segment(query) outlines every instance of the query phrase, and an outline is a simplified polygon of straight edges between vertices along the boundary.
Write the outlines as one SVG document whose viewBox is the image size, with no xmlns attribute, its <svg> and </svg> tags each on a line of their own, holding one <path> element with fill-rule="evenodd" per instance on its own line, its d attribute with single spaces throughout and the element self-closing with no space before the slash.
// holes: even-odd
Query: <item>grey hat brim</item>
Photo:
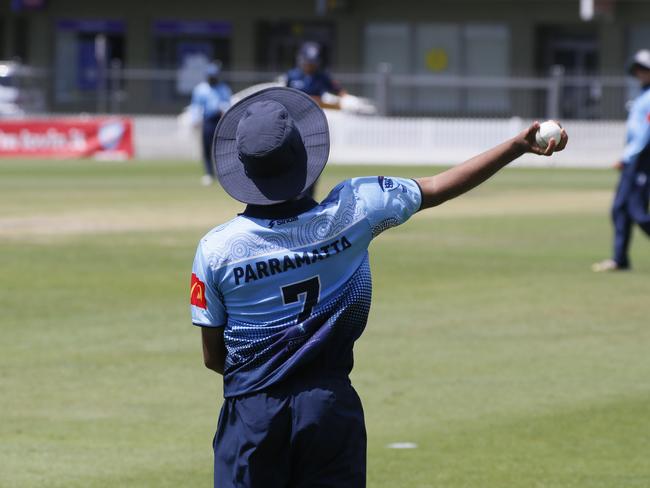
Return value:
<svg viewBox="0 0 650 488">
<path fill-rule="evenodd" d="M 642 69 L 640 70 L 650 71 L 650 67 L 635 61 L 632 62 L 628 64 L 627 73 L 630 75 L 634 75 L 636 69 Z"/>
<path fill-rule="evenodd" d="M 636 52 L 633 57 L 627 65 L 627 71 L 630 75 L 634 75 L 634 71 L 638 68 L 646 71 L 650 71 L 650 51 L 646 49 L 643 49 Z"/>
<path fill-rule="evenodd" d="M 218 180 L 226 192 L 235 199 L 247 204 L 268 205 L 287 201 L 301 194 L 314 184 L 324 169 L 329 155 L 330 144 L 328 123 L 324 112 L 312 98 L 298 90 L 285 87 L 272 87 L 257 92 L 241 100 L 230 108 L 222 117 L 216 128 L 212 148 L 212 160 Z M 305 168 L 298 168 L 290 174 L 271 178 L 251 178 L 246 173 L 237 148 L 236 135 L 238 124 L 250 104 L 266 100 L 273 100 L 285 106 L 302 138 L 307 155 L 307 163 Z"/>
</svg>

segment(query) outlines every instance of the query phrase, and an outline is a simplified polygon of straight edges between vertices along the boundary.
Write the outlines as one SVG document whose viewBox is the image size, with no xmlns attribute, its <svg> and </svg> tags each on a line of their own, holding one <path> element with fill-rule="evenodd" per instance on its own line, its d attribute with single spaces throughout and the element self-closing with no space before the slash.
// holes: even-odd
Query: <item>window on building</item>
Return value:
<svg viewBox="0 0 650 488">
<path fill-rule="evenodd" d="M 510 76 L 510 35 L 507 26 L 500 24 L 435 23 L 371 23 L 366 26 L 364 34 L 364 64 L 366 71 L 376 71 L 378 64 L 383 62 L 391 64 L 393 73 L 402 74 L 425 75 L 450 78 L 456 76 L 490 77 Z M 451 115 L 474 114 L 499 115 L 510 111 L 510 94 L 504 89 L 495 88 L 485 89 L 469 89 L 456 87 L 451 80 L 448 86 L 391 89 L 390 110 L 399 113 L 418 113 Z"/>
<path fill-rule="evenodd" d="M 628 50 L 627 48 L 628 60 L 632 57 L 634 53 L 641 49 L 650 49 L 650 24 L 637 24 L 629 27 L 628 32 Z"/>
<path fill-rule="evenodd" d="M 555 67 L 561 67 L 565 75 L 572 76 L 593 76 L 599 73 L 599 41 L 598 26 L 591 24 L 582 24 L 556 25 L 543 25 L 538 27 L 537 38 L 539 56 L 537 56 L 540 74 L 547 77 Z M 587 84 L 565 84 L 560 95 L 562 102 L 558 109 L 560 118 L 589 119 L 601 117 L 602 99 L 602 91 L 599 84 L 595 82 Z"/>
<path fill-rule="evenodd" d="M 218 21 L 187 21 L 165 20 L 154 22 L 154 46 L 155 64 L 158 68 L 168 70 L 177 70 L 173 80 L 162 80 L 155 84 L 154 94 L 157 99 L 170 100 L 189 97 L 194 86 L 205 79 L 205 69 L 207 64 L 214 61 L 221 62 L 222 68 L 227 69 L 230 65 L 231 42 L 232 28 L 231 23 Z"/>
<path fill-rule="evenodd" d="M 463 49 L 462 42 L 463 34 L 462 25 L 455 23 L 427 23 L 415 25 L 415 73 L 422 75 L 441 76 L 458 76 L 463 74 Z M 425 87 L 416 89 L 415 105 L 418 111 L 448 114 L 460 113 L 463 106 L 463 96 L 464 92 L 461 88 L 447 87 Z"/>
<path fill-rule="evenodd" d="M 510 40 L 508 27 L 502 25 L 476 24 L 477 25 L 465 25 L 463 35 L 465 53 L 464 74 L 473 77 L 506 77 L 510 75 Z M 511 110 L 509 89 L 497 88 L 476 88 L 467 90 L 467 110 L 472 113 L 505 114 Z"/>
<path fill-rule="evenodd" d="M 124 22 L 111 20 L 59 20 L 56 25 L 55 86 L 55 100 L 59 103 L 81 102 L 98 97 L 96 92 L 107 90 L 110 82 L 108 75 L 108 68 L 117 64 L 123 66 L 125 60 L 124 35 L 125 29 Z"/>
<path fill-rule="evenodd" d="M 407 74 L 411 72 L 412 66 L 410 46 L 410 26 L 406 23 L 373 23 L 366 26 L 364 48 L 364 68 L 366 72 L 377 72 L 382 62 L 391 65 L 391 73 L 398 74 Z M 410 90 L 402 88 L 393 88 L 390 93 L 390 109 L 400 112 L 408 111 L 412 104 Z M 372 98 L 376 95 L 374 87 L 368 85 L 365 95 Z"/>
<path fill-rule="evenodd" d="M 306 41 L 313 41 L 320 44 L 322 60 L 324 66 L 332 66 L 335 60 L 333 58 L 335 38 L 335 30 L 332 23 L 325 22 L 276 21 L 271 22 L 265 21 L 257 24 L 256 66 L 261 69 L 283 72 L 295 66 L 297 52 L 302 44 Z"/>
</svg>

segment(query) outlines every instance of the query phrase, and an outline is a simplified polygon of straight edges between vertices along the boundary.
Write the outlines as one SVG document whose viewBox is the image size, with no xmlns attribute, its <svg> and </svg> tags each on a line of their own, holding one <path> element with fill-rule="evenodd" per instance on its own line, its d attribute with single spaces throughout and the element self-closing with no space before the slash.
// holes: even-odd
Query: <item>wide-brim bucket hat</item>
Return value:
<svg viewBox="0 0 650 488">
<path fill-rule="evenodd" d="M 216 128 L 212 148 L 212 158 L 218 180 L 227 193 L 237 200 L 248 204 L 267 205 L 288 201 L 303 193 L 315 183 L 326 165 L 330 149 L 329 129 L 325 114 L 313 99 L 301 91 L 286 87 L 272 87 L 254 93 L 235 104 L 223 115 Z M 269 147 L 289 131 L 293 136 L 285 138 L 293 145 L 287 150 L 277 151 L 269 156 L 268 152 L 246 149 L 252 147 Z M 272 171 L 252 171 L 254 164 L 264 166 L 266 157 L 272 164 L 267 165 Z M 282 171 L 272 170 L 279 157 L 285 159 L 280 164 Z M 279 123 L 283 128 L 276 130 Z"/>
</svg>

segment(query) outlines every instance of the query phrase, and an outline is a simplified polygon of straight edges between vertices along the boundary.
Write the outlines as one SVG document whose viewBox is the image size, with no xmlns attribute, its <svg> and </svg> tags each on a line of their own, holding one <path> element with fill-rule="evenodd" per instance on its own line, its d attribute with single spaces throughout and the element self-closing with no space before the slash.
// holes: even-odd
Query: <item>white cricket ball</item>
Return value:
<svg viewBox="0 0 650 488">
<path fill-rule="evenodd" d="M 556 143 L 559 143 L 561 138 L 561 128 L 555 121 L 548 120 L 548 121 L 541 123 L 539 128 L 535 136 L 536 142 L 542 149 L 546 149 L 551 139 L 555 139 Z"/>
</svg>

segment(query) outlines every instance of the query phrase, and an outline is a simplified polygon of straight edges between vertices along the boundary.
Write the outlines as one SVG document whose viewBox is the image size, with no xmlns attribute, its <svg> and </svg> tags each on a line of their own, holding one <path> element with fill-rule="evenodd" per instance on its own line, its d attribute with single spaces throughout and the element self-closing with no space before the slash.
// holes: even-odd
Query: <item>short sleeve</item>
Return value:
<svg viewBox="0 0 650 488">
<path fill-rule="evenodd" d="M 225 325 L 227 316 L 221 295 L 216 287 L 214 283 L 213 273 L 208 260 L 205 255 L 202 243 L 199 243 L 193 265 L 190 286 L 190 302 L 192 321 L 194 325 L 206 327 L 219 327 Z"/>
<path fill-rule="evenodd" d="M 371 226 L 373 238 L 385 230 L 399 225 L 405 222 L 420 209 L 422 198 L 421 191 L 417 183 L 412 179 L 379 176 L 373 177 L 354 178 L 351 182 L 356 198 L 362 203 L 366 217 Z"/>
<path fill-rule="evenodd" d="M 625 164 L 634 164 L 639 158 L 641 154 L 645 152 L 650 144 L 650 98 L 645 94 L 633 104 L 628 118 L 627 127 L 627 142 L 624 150 L 622 159 Z"/>
<path fill-rule="evenodd" d="M 219 109 L 224 112 L 230 107 L 232 94 L 230 87 L 224 83 L 221 86 L 220 94 L 221 100 L 219 105 Z"/>
<path fill-rule="evenodd" d="M 191 119 L 193 123 L 197 123 L 201 121 L 203 114 L 204 108 L 201 93 L 200 85 L 198 85 L 193 88 L 190 107 L 190 111 Z"/>
</svg>

